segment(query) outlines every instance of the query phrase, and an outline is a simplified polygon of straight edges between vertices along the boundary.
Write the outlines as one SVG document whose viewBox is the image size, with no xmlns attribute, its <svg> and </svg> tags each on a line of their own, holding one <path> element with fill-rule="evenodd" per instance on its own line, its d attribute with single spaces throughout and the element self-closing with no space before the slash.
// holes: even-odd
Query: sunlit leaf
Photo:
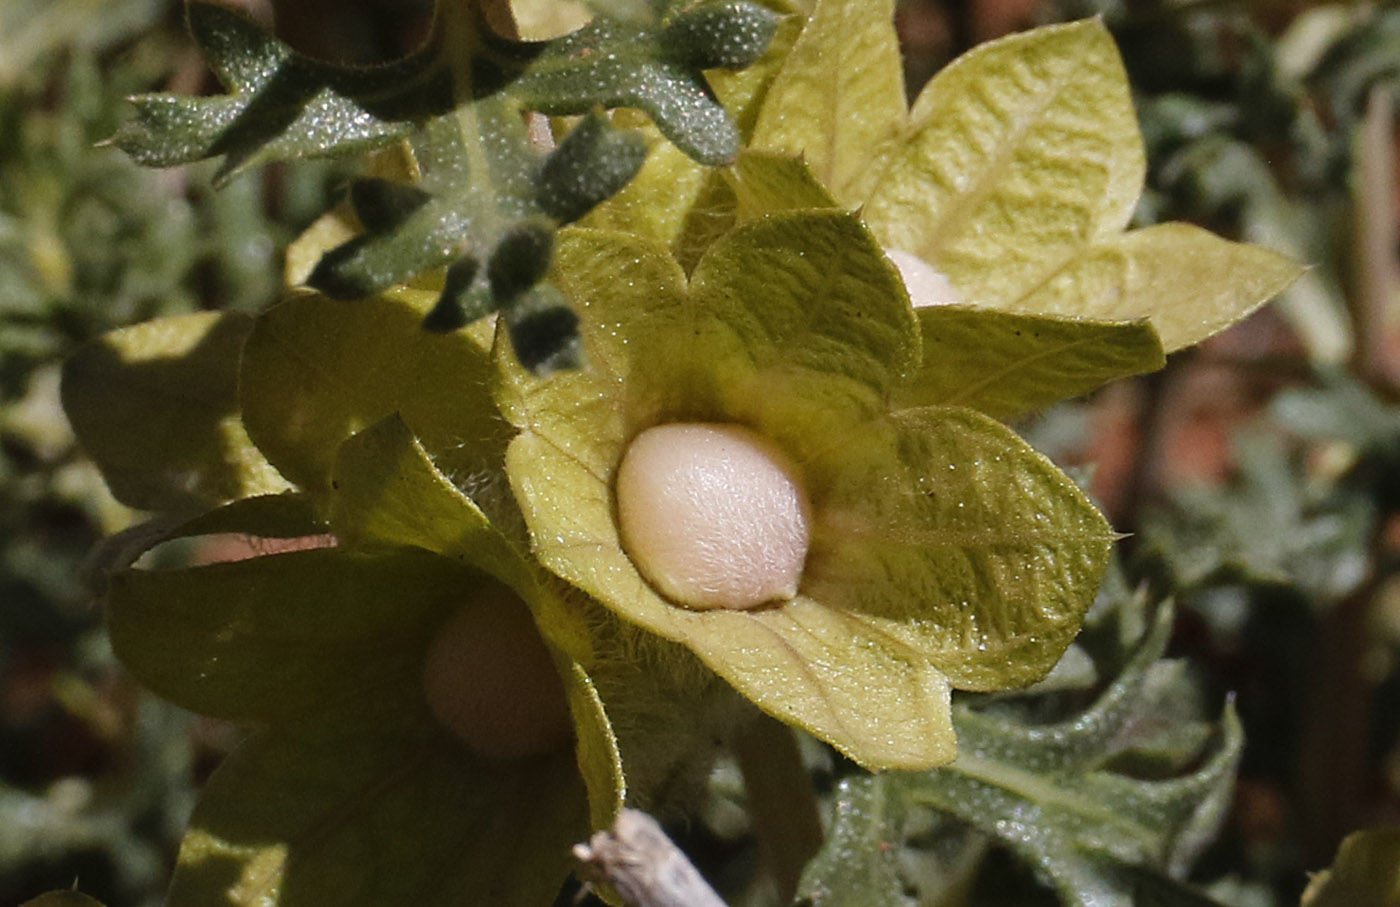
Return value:
<svg viewBox="0 0 1400 907">
<path fill-rule="evenodd" d="M 834 212 L 775 215 L 735 230 L 709 249 L 686 287 L 673 260 L 645 241 L 612 234 L 572 231 L 558 256 L 561 283 L 580 312 L 591 369 L 541 382 L 510 369 L 497 398 L 522 432 L 508 450 L 507 467 L 543 563 L 630 620 L 686 646 L 759 706 L 822 737 L 864 764 L 881 767 L 933 765 L 950 758 L 953 740 L 946 720 L 948 682 L 979 689 L 1027 683 L 1047 671 L 1072 636 L 1091 598 L 1113 535 L 1073 484 L 1001 425 L 967 410 L 932 408 L 889 414 L 883 410 L 917 360 L 917 326 L 891 265 L 850 215 Z M 736 421 L 756 428 L 802 465 L 814 511 L 813 543 L 800 595 L 783 605 L 746 611 L 687 611 L 665 600 L 645 581 L 622 548 L 614 520 L 611 478 L 628 439 L 643 427 L 670 421 Z"/>
<path fill-rule="evenodd" d="M 1153 328 L 1144 322 L 1115 323 L 1021 315 L 955 306 L 928 306 L 917 309 L 923 340 L 923 366 L 896 398 L 899 403 L 911 406 L 935 404 L 965 406 L 1007 421 L 1037 411 L 1057 401 L 1079 396 L 1115 379 L 1157 370 L 1164 365 L 1164 354 Z"/>
<path fill-rule="evenodd" d="M 843 0 L 818 0 L 808 23 L 765 96 L 751 140 L 752 148 L 802 157 L 826 189 L 843 204 L 853 206 L 865 199 L 872 181 L 872 164 L 881 146 L 899 136 L 904 127 L 906 105 L 898 43 L 893 24 L 893 5 L 885 0 L 857 4 Z"/>
<path fill-rule="evenodd" d="M 1149 320 L 1168 353 L 1199 342 L 1251 313 L 1294 281 L 1304 270 L 1302 265 L 1265 248 L 1226 241 L 1202 229 L 1184 224 L 1161 224 L 1094 243 L 1030 294 L 1006 304 L 1005 308 L 1028 313 L 1051 314 L 1109 321 Z"/>
<path fill-rule="evenodd" d="M 945 68 L 924 88 L 910 111 L 909 140 L 893 148 L 861 211 L 884 246 L 918 255 L 946 275 L 968 300 L 994 307 L 1006 306 L 1040 284 L 1088 244 L 1123 229 L 1140 193 L 1144 169 L 1142 145 L 1125 75 L 1113 40 L 1097 19 L 1018 34 L 978 46 Z"/>
</svg>

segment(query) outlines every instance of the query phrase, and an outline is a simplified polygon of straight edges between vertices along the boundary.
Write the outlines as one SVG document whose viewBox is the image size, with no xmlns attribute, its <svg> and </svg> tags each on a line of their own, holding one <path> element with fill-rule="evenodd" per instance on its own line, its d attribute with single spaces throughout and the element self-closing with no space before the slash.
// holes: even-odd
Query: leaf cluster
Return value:
<svg viewBox="0 0 1400 907">
<path fill-rule="evenodd" d="M 693 8 L 660 3 L 639 21 L 601 17 L 570 35 L 547 42 L 521 42 L 495 33 L 475 5 L 443 4 L 425 45 L 397 62 L 361 70 L 306 58 L 224 7 L 198 2 L 189 5 L 191 31 L 228 94 L 207 99 L 154 94 L 135 99 L 136 115 L 113 140 L 142 164 L 164 166 L 221 156 L 223 177 L 271 160 L 351 154 L 406 144 L 404 168 L 413 182 L 369 178 L 353 184 L 348 202 L 360 230 L 355 237 L 326 250 L 306 280 L 332 297 L 358 299 L 437 269 L 438 301 L 423 323 L 433 331 L 451 331 L 502 310 L 519 354 L 529 367 L 546 370 L 577 363 L 574 320 L 562 298 L 545 283 L 556 230 L 616 193 L 639 168 L 647 151 L 640 134 L 616 131 L 598 111 L 624 105 L 645 111 L 668 139 L 698 161 L 712 165 L 731 161 L 739 148 L 737 130 L 701 74 L 708 67 L 743 67 L 763 53 L 777 24 L 776 13 L 746 0 L 726 0 Z M 555 149 L 542 149 L 522 119 L 525 113 L 586 116 Z"/>
</svg>

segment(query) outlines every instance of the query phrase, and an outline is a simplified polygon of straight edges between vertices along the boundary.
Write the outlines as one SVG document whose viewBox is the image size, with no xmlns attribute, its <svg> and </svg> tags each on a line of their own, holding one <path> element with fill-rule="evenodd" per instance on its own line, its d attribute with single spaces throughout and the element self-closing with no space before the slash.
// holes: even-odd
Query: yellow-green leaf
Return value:
<svg viewBox="0 0 1400 907">
<path fill-rule="evenodd" d="M 334 475 L 332 523 L 346 543 L 416 546 L 483 570 L 509 586 L 530 608 L 542 635 L 556 648 L 561 677 L 575 722 L 579 763 L 589 790 L 594 826 L 606 826 L 620 807 L 625 792 L 618 749 L 603 705 L 584 666 L 594 661 L 586 614 L 555 588 L 559 581 L 543 572 L 527 551 L 508 539 L 471 499 L 442 476 L 398 416 L 391 416 L 347 440 L 340 450 Z M 510 494 L 501 474 L 499 494 Z M 474 490 L 478 496 L 491 491 L 480 488 Z"/>
<path fill-rule="evenodd" d="M 1400 903 L 1400 827 L 1367 829 L 1348 835 L 1342 842 L 1332 866 L 1312 879 L 1302 897 L 1302 907 L 1397 907 Z"/>
<path fill-rule="evenodd" d="M 475 758 L 432 723 L 425 710 L 408 710 L 347 696 L 303 722 L 262 731 L 226 758 L 205 786 L 180 849 L 179 862 L 167 901 L 171 907 L 379 907 L 388 903 L 428 907 L 471 904 L 534 907 L 552 902 L 570 869 L 569 845 L 588 833 L 583 786 L 567 749 L 534 760 L 490 762 Z"/>
<path fill-rule="evenodd" d="M 906 105 L 902 69 L 893 21 L 893 7 L 889 0 L 855 3 L 844 0 L 818 0 L 808 23 L 765 96 L 751 140 L 752 148 L 803 157 L 819 180 L 841 204 L 854 206 L 863 200 L 871 175 L 871 165 L 881 145 L 896 138 L 904 123 Z"/>
<path fill-rule="evenodd" d="M 738 204 L 738 213 L 741 218 L 747 219 L 770 213 L 796 209 L 833 208 L 838 207 L 837 203 L 815 177 L 803 159 L 782 154 L 749 150 L 745 150 L 727 174 Z"/>
<path fill-rule="evenodd" d="M 444 472 L 465 485 L 498 468 L 507 433 L 488 397 L 492 371 L 487 353 L 464 331 L 440 336 L 421 330 L 421 311 L 404 303 L 382 297 L 340 302 L 312 294 L 298 294 L 260 316 L 247 341 L 241 377 L 242 406 L 248 433 L 273 463 L 307 492 L 327 492 L 336 452 L 345 438 L 397 412 Z"/>
<path fill-rule="evenodd" d="M 115 331 L 81 348 L 64 366 L 62 389 L 63 407 L 83 447 L 98 465 L 113 494 L 126 505 L 145 510 L 193 511 L 239 497 L 285 490 L 288 484 L 250 442 L 239 419 L 237 393 L 238 358 L 252 324 L 248 317 L 236 314 L 199 313 L 165 318 Z"/>
<path fill-rule="evenodd" d="M 177 704 L 201 713 L 238 721 L 275 722 L 301 720 L 327 702 L 357 696 L 390 696 L 404 702 L 420 698 L 419 677 L 423 645 L 451 608 L 469 599 L 481 575 L 443 558 L 406 549 L 370 556 L 331 548 L 303 551 L 180 570 L 128 571 L 112 577 L 107 596 L 108 620 L 113 646 L 124 666 L 149 687 Z"/>
<path fill-rule="evenodd" d="M 1006 306 L 1017 311 L 1112 321 L 1149 319 L 1167 352 L 1193 345 L 1245 317 L 1293 282 L 1305 269 L 1295 261 L 1261 246 L 1231 242 L 1188 224 L 1166 223 L 1108 238 L 1085 250 L 1032 293 Z"/>
<path fill-rule="evenodd" d="M 1166 364 L 1161 344 L 1151 326 L 1145 321 L 1118 323 L 1014 314 L 955 306 L 929 306 L 918 309 L 924 352 L 921 370 L 895 395 L 900 406 L 943 405 L 966 406 L 1007 422 L 1056 402 L 1079 396 L 1117 378 L 1154 371 Z"/>
<path fill-rule="evenodd" d="M 616 234 L 574 230 L 559 249 L 560 284 L 579 312 L 590 368 L 543 381 L 507 368 L 497 397 L 520 433 L 507 451 L 507 470 L 542 562 L 628 620 L 687 648 L 761 708 L 817 734 L 867 766 L 906 768 L 939 764 L 952 756 L 947 679 L 976 690 L 1025 684 L 1047 671 L 1073 636 L 1096 588 L 1114 535 L 1075 485 L 1004 427 L 965 409 L 917 409 L 891 415 L 886 408 L 919 363 L 918 325 L 891 264 L 850 214 L 809 211 L 767 216 L 734 230 L 709 249 L 686 288 L 673 261 L 652 244 Z M 611 483 L 627 443 L 638 431 L 661 422 L 741 422 L 766 437 L 799 464 L 813 510 L 813 544 L 798 597 L 783 604 L 744 612 L 694 612 L 665 601 L 644 579 L 620 543 Z"/>
<path fill-rule="evenodd" d="M 976 47 L 941 71 L 923 90 L 911 111 L 907 140 L 891 151 L 862 212 L 884 246 L 918 255 L 947 276 L 969 302 L 1002 308 L 1030 291 L 1091 242 L 1123 229 L 1140 193 L 1144 169 L 1142 144 L 1122 62 L 1108 32 L 1096 19 L 1014 35 Z"/>
</svg>

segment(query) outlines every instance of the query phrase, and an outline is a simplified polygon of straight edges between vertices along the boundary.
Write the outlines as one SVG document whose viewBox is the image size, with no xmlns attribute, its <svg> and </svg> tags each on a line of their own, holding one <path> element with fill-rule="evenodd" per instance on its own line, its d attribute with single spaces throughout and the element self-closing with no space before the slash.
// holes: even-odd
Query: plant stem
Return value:
<svg viewBox="0 0 1400 907">
<path fill-rule="evenodd" d="M 744 724 L 733 741 L 733 750 L 744 780 L 750 812 L 763 859 L 777 887 L 780 903 L 789 903 L 794 899 L 802 871 L 821 846 L 823 834 L 820 816 L 810 777 L 803 763 L 798 743 L 791 728 L 768 716 L 761 714 Z"/>
</svg>

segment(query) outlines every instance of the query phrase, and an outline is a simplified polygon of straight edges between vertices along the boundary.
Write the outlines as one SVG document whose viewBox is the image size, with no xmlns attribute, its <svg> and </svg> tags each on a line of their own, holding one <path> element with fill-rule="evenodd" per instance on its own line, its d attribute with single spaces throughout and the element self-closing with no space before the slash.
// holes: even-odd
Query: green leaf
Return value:
<svg viewBox="0 0 1400 907">
<path fill-rule="evenodd" d="M 474 502 L 442 475 L 396 414 L 351 437 L 340 449 L 333 478 L 332 523 L 338 536 L 351 546 L 372 544 L 419 547 L 486 572 L 510 587 L 529 606 L 542 635 L 565 656 L 567 663 L 560 668 L 578 734 L 578 761 L 587 782 L 596 828 L 610 823 L 622 801 L 624 789 L 620 759 L 607 716 L 586 668 L 596 662 L 587 614 L 561 594 L 554 579 L 543 572 L 524 547 L 510 541 Z M 501 475 L 496 486 L 471 489 L 478 498 L 510 494 Z M 517 522 L 513 501 L 505 500 L 496 509 L 508 507 Z"/>
<path fill-rule="evenodd" d="M 1001 425 L 967 410 L 928 408 L 889 414 L 884 408 L 918 360 L 916 323 L 891 265 L 856 221 L 844 212 L 805 212 L 756 220 L 724 236 L 702 258 L 687 288 L 675 261 L 642 239 L 571 230 L 559 248 L 558 279 L 579 311 L 591 369 L 541 382 L 506 366 L 498 400 L 521 433 L 507 451 L 507 468 L 542 562 L 625 618 L 688 648 L 760 707 L 827 740 L 863 764 L 876 767 L 931 766 L 951 757 L 953 742 L 947 716 L 948 680 L 977 690 L 1024 684 L 1046 672 L 1073 636 L 1097 586 L 1114 535 L 1072 482 Z M 747 611 L 695 612 L 670 604 L 649 587 L 622 548 L 614 520 L 611 479 L 628 440 L 645 427 L 668 421 L 739 422 L 762 433 L 803 467 L 815 525 L 802 592 L 782 606 Z"/>
<path fill-rule="evenodd" d="M 907 805 L 902 792 L 889 790 L 883 780 L 891 775 L 872 776 L 870 783 L 858 784 L 842 781 L 835 796 L 831 826 L 822 849 L 804 869 L 798 892 L 803 903 L 816 907 L 909 907 L 915 903 L 906 896 L 897 847 L 890 846 L 901 839 Z"/>
<path fill-rule="evenodd" d="M 882 146 L 900 136 L 904 123 L 906 106 L 902 66 L 893 21 L 893 5 L 889 0 L 855 3 L 844 0 L 818 0 L 808 23 L 766 94 L 750 144 L 755 149 L 802 157 L 827 190 L 844 205 L 855 206 L 865 199 L 870 183 L 872 166 Z"/>
<path fill-rule="evenodd" d="M 895 399 L 899 405 L 914 406 L 937 404 L 963 406 L 1009 421 L 1064 399 L 1075 398 L 1120 377 L 1155 371 L 1166 363 L 1156 332 L 1146 322 L 1110 323 L 1005 313 L 954 306 L 928 306 L 917 309 L 923 341 L 923 365 Z"/>
<path fill-rule="evenodd" d="M 548 44 L 511 88 L 525 107 L 551 115 L 583 114 L 594 106 L 639 108 L 648 114 L 665 137 L 696 161 L 715 167 L 730 162 L 738 151 L 738 129 L 713 94 L 696 63 L 677 54 L 677 43 L 700 50 L 693 36 L 679 35 L 697 15 L 712 16 L 713 10 L 700 7 L 659 30 L 643 25 L 598 19 L 580 31 Z M 710 28 L 719 45 L 742 46 L 748 61 L 762 53 L 776 28 L 777 16 L 756 3 L 730 2 L 714 4 L 728 11 L 715 20 L 720 29 Z"/>
<path fill-rule="evenodd" d="M 338 448 L 347 437 L 397 412 L 444 472 L 466 486 L 498 469 L 508 430 L 487 398 L 493 369 L 486 354 L 467 334 L 435 335 L 420 330 L 421 311 L 403 303 L 377 297 L 346 304 L 306 293 L 289 299 L 259 317 L 245 347 L 240 389 L 247 432 L 281 472 L 309 492 L 326 493 Z"/>
<path fill-rule="evenodd" d="M 167 318 L 116 331 L 81 348 L 64 366 L 62 392 L 64 410 L 84 448 L 97 463 L 115 497 L 137 509 L 190 512 L 245 495 L 282 491 L 288 485 L 250 442 L 238 417 L 237 380 L 240 352 L 251 327 L 251 319 L 237 314 L 202 313 Z"/>
<path fill-rule="evenodd" d="M 101 902 L 77 891 L 55 891 L 46 893 L 25 902 L 19 907 L 105 907 Z"/>
<path fill-rule="evenodd" d="M 137 116 L 120 129 L 112 141 L 143 165 L 164 167 L 224 155 L 223 178 L 269 160 L 361 152 L 405 138 L 416 120 L 452 108 L 451 75 L 439 59 L 438 34 L 420 50 L 393 64 L 361 69 L 324 63 L 302 56 L 223 5 L 205 2 L 189 3 L 189 26 L 207 61 L 230 95 L 198 99 L 174 95 L 144 95 L 133 99 Z"/>
<path fill-rule="evenodd" d="M 838 208 L 838 204 L 812 173 L 805 160 L 781 154 L 745 150 L 733 168 L 726 172 L 735 195 L 741 217 L 748 219 L 766 214 L 798 209 Z"/>
<path fill-rule="evenodd" d="M 1247 316 L 1302 275 L 1304 267 L 1280 254 L 1258 246 L 1230 242 L 1188 224 L 1168 223 L 1134 231 L 1097 242 L 1048 278 L 1033 292 L 1004 306 L 1015 311 L 1113 321 L 1149 319 L 1167 353 L 1192 345 Z M 1190 280 L 1182 280 L 1183 268 L 1189 267 Z"/>
<path fill-rule="evenodd" d="M 861 211 L 882 245 L 914 254 L 944 273 L 971 303 L 1005 308 L 1042 283 L 1092 242 L 1119 232 L 1129 219 L 1141 189 L 1144 169 L 1143 151 L 1127 81 L 1114 43 L 1100 21 L 1089 21 L 1043 28 L 980 45 L 947 66 L 926 86 L 911 109 L 906 141 L 890 150 Z M 1060 310 L 1020 309 L 1048 314 Z"/>
<path fill-rule="evenodd" d="M 1400 828 L 1375 828 L 1351 833 L 1342 842 L 1332 866 L 1313 877 L 1302 897 L 1302 907 L 1394 907 L 1400 903 Z"/>
<path fill-rule="evenodd" d="M 469 903 L 530 907 L 551 903 L 572 866 L 568 847 L 587 832 L 584 792 L 568 751 L 523 762 L 486 762 L 472 757 L 433 724 L 425 709 L 406 710 L 392 704 L 351 698 L 338 700 L 316 715 L 259 733 L 228 757 L 207 783 L 181 846 L 179 861 L 167 903 L 175 907 L 276 905 L 298 907 L 332 904 L 360 907 L 388 904 L 449 905 Z"/>
<path fill-rule="evenodd" d="M 900 809 L 929 808 L 954 817 L 1005 844 L 1050 880 L 1065 904 L 1133 906 L 1150 890 L 1167 904 L 1198 905 L 1210 901 L 1173 880 L 1181 877 L 1223 817 L 1244 740 L 1232 707 L 1227 706 L 1216 741 L 1199 758 L 1198 768 L 1180 777 L 1145 779 L 1115 773 L 1111 763 L 1143 742 L 1156 704 L 1182 695 L 1167 662 L 1157 662 L 1170 633 L 1171 611 L 1162 607 L 1150 632 L 1118 677 L 1085 712 L 1049 726 L 1021 723 L 1009 714 L 958 707 L 955 721 L 961 752 L 954 764 L 925 774 L 893 774 L 844 780 L 838 790 L 838 802 L 863 808 L 839 808 L 829 850 L 815 861 L 801 888 L 814 894 L 832 885 L 842 869 L 833 848 L 859 834 L 902 847 Z M 902 892 L 888 875 L 883 880 L 889 898 Z M 867 805 L 880 799 L 900 805 L 876 810 Z"/>
<path fill-rule="evenodd" d="M 422 698 L 418 680 L 423 646 L 451 608 L 469 598 L 481 574 L 442 558 L 407 549 L 369 556 L 332 548 L 303 551 L 188 569 L 126 572 L 112 577 L 107 599 L 111 643 L 125 667 L 149 687 L 177 704 L 201 713 L 237 721 L 282 722 L 303 720 L 329 701 L 393 691 L 404 701 Z"/>
</svg>

